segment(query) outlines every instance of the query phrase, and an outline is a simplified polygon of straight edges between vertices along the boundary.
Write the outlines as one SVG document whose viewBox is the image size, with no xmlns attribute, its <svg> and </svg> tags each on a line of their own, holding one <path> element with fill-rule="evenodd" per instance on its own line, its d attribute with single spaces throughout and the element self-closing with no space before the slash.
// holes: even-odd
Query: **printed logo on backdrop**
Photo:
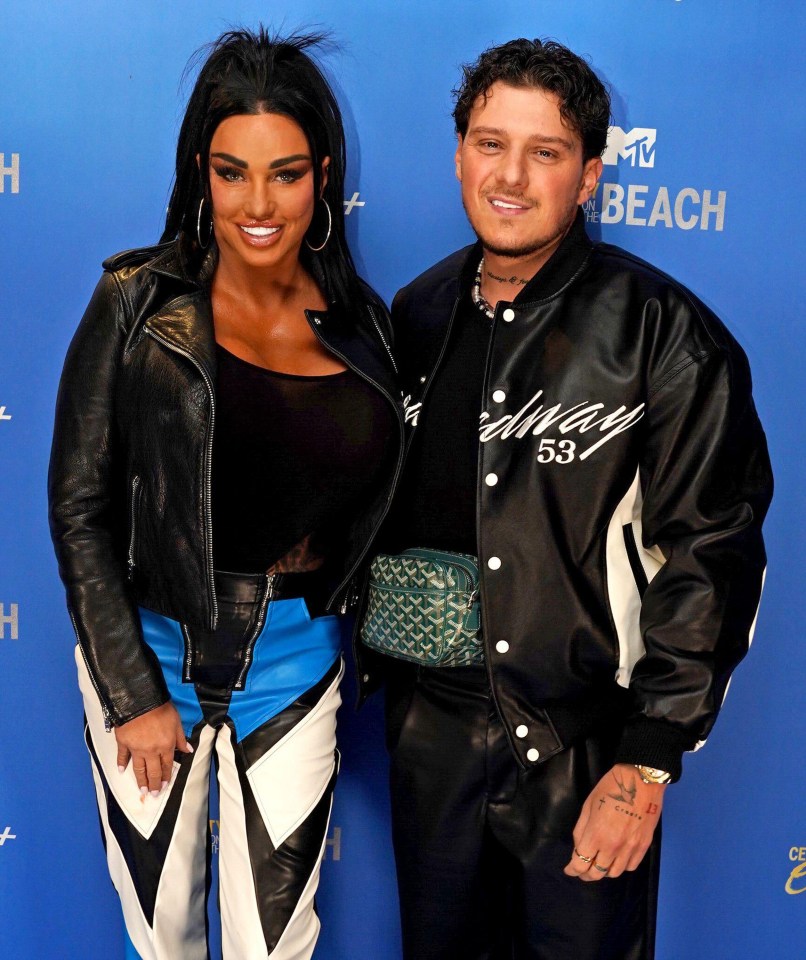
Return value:
<svg viewBox="0 0 806 960">
<path fill-rule="evenodd" d="M 333 827 L 331 835 L 326 838 L 324 860 L 329 859 L 335 861 L 341 861 L 341 841 L 342 831 L 340 827 Z"/>
<path fill-rule="evenodd" d="M 7 407 L 3 405 L 0 405 L 0 421 L 10 421 L 12 418 L 11 414 L 6 413 Z"/>
<path fill-rule="evenodd" d="M 0 602 L 0 641 L 9 639 L 16 640 L 19 638 L 19 624 L 18 603 L 6 603 Z"/>
<path fill-rule="evenodd" d="M 4 830 L 0 834 L 0 848 L 4 845 L 6 841 L 8 841 L 16 839 L 16 835 L 11 833 L 11 830 L 9 826 L 6 826 Z"/>
<path fill-rule="evenodd" d="M 785 885 L 785 890 L 787 894 L 794 895 L 806 893 L 806 846 L 792 846 L 789 851 L 789 860 L 792 865 L 790 873 Z"/>
<path fill-rule="evenodd" d="M 4 153 L 0 153 L 0 193 L 4 193 L 8 192 L 15 194 L 19 193 L 20 183 L 20 157 L 19 153 L 12 153 L 8 155 Z M 5 160 L 10 155 L 10 161 Z"/>
<path fill-rule="evenodd" d="M 345 216 L 350 215 L 356 207 L 362 207 L 366 205 L 366 201 L 359 200 L 360 194 L 359 192 L 354 192 L 349 200 L 344 200 L 343 203 Z"/>
<path fill-rule="evenodd" d="M 340 827 L 333 827 L 331 835 L 326 838 L 324 860 L 330 859 L 334 861 L 341 861 L 341 838 L 342 832 Z M 211 853 L 215 855 L 219 853 L 220 840 L 219 829 L 220 821 L 217 819 L 210 819 L 209 824 Z"/>
<path fill-rule="evenodd" d="M 603 164 L 608 165 L 617 165 L 620 159 L 628 160 L 631 166 L 654 167 L 655 163 L 655 148 L 658 130 L 649 128 L 636 128 L 626 131 L 618 126 L 610 126 L 608 132 L 607 146 L 602 156 Z"/>
<path fill-rule="evenodd" d="M 659 132 L 656 128 L 636 127 L 626 130 L 619 126 L 610 126 L 607 145 L 602 157 L 605 168 L 602 182 L 597 188 L 596 196 L 582 205 L 587 221 L 608 224 L 624 223 L 631 226 L 688 230 L 698 229 L 722 232 L 724 228 L 727 197 L 725 190 L 688 186 L 678 187 L 665 185 L 657 187 L 633 181 L 645 170 L 655 170 Z M 618 167 L 628 181 L 624 184 L 607 181 L 608 168 Z M 663 141 L 660 137 L 661 163 L 663 158 Z"/>
</svg>

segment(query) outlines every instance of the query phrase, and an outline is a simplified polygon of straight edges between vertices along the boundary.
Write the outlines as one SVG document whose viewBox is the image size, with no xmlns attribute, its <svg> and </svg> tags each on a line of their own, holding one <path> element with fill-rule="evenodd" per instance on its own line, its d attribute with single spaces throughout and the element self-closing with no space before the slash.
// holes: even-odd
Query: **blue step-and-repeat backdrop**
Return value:
<svg viewBox="0 0 806 960">
<path fill-rule="evenodd" d="M 186 94 L 179 81 L 190 53 L 231 25 L 325 26 L 342 44 L 325 59 L 345 114 L 349 144 L 346 208 L 349 237 L 361 270 L 387 298 L 419 271 L 470 239 L 454 177 L 450 92 L 465 62 L 489 45 L 518 36 L 552 36 L 585 54 L 613 90 L 614 122 L 599 193 L 585 210 L 592 236 L 627 247 L 682 280 L 727 321 L 749 353 L 777 475 L 777 495 L 767 526 L 770 566 L 754 647 L 735 678 L 721 719 L 705 750 L 687 759 L 683 780 L 667 794 L 658 960 L 801 960 L 806 954 L 806 637 L 804 633 L 804 365 L 803 283 L 804 5 L 796 0 L 412 0 L 263 0 L 172 0 L 30 0 L 4 4 L 0 37 L 0 775 L 0 956 L 9 960 L 110 960 L 122 956 L 121 923 L 101 848 L 72 657 L 73 640 L 46 528 L 45 479 L 55 393 L 64 352 L 107 254 L 157 239 L 170 185 L 175 140 Z M 357 714 L 348 706 L 340 723 L 344 758 L 319 898 L 323 927 L 317 958 L 395 960 L 400 957 L 379 703 Z"/>
</svg>

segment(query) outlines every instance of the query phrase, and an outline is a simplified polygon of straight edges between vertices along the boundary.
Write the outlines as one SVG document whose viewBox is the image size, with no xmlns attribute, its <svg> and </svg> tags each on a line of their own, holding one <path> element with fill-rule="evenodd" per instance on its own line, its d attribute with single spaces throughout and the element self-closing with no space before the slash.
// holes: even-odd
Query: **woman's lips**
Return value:
<svg viewBox="0 0 806 960">
<path fill-rule="evenodd" d="M 270 245 L 275 241 L 281 230 L 281 226 L 275 225 L 247 225 L 239 224 L 239 229 L 246 243 L 251 246 L 262 247 Z"/>
</svg>

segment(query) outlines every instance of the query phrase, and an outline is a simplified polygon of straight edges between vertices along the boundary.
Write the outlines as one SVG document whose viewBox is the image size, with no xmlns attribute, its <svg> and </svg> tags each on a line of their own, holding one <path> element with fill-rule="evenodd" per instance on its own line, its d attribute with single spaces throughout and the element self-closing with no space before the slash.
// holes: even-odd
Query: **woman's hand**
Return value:
<svg viewBox="0 0 806 960">
<path fill-rule="evenodd" d="M 130 758 L 137 783 L 143 796 L 149 792 L 156 797 L 171 780 L 175 750 L 192 754 L 193 748 L 186 740 L 178 713 L 172 703 L 168 702 L 114 729 L 118 745 L 118 770 L 123 773 Z"/>
</svg>

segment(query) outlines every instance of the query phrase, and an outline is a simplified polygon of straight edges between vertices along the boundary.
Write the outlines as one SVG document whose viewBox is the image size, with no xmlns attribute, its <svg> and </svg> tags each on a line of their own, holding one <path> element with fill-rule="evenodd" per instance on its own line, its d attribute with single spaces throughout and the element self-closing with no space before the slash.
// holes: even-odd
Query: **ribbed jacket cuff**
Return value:
<svg viewBox="0 0 806 960">
<path fill-rule="evenodd" d="M 616 754 L 615 763 L 640 764 L 670 772 L 673 782 L 679 780 L 682 774 L 682 754 L 692 747 L 690 737 L 668 722 L 642 717 L 627 721 Z"/>
</svg>

